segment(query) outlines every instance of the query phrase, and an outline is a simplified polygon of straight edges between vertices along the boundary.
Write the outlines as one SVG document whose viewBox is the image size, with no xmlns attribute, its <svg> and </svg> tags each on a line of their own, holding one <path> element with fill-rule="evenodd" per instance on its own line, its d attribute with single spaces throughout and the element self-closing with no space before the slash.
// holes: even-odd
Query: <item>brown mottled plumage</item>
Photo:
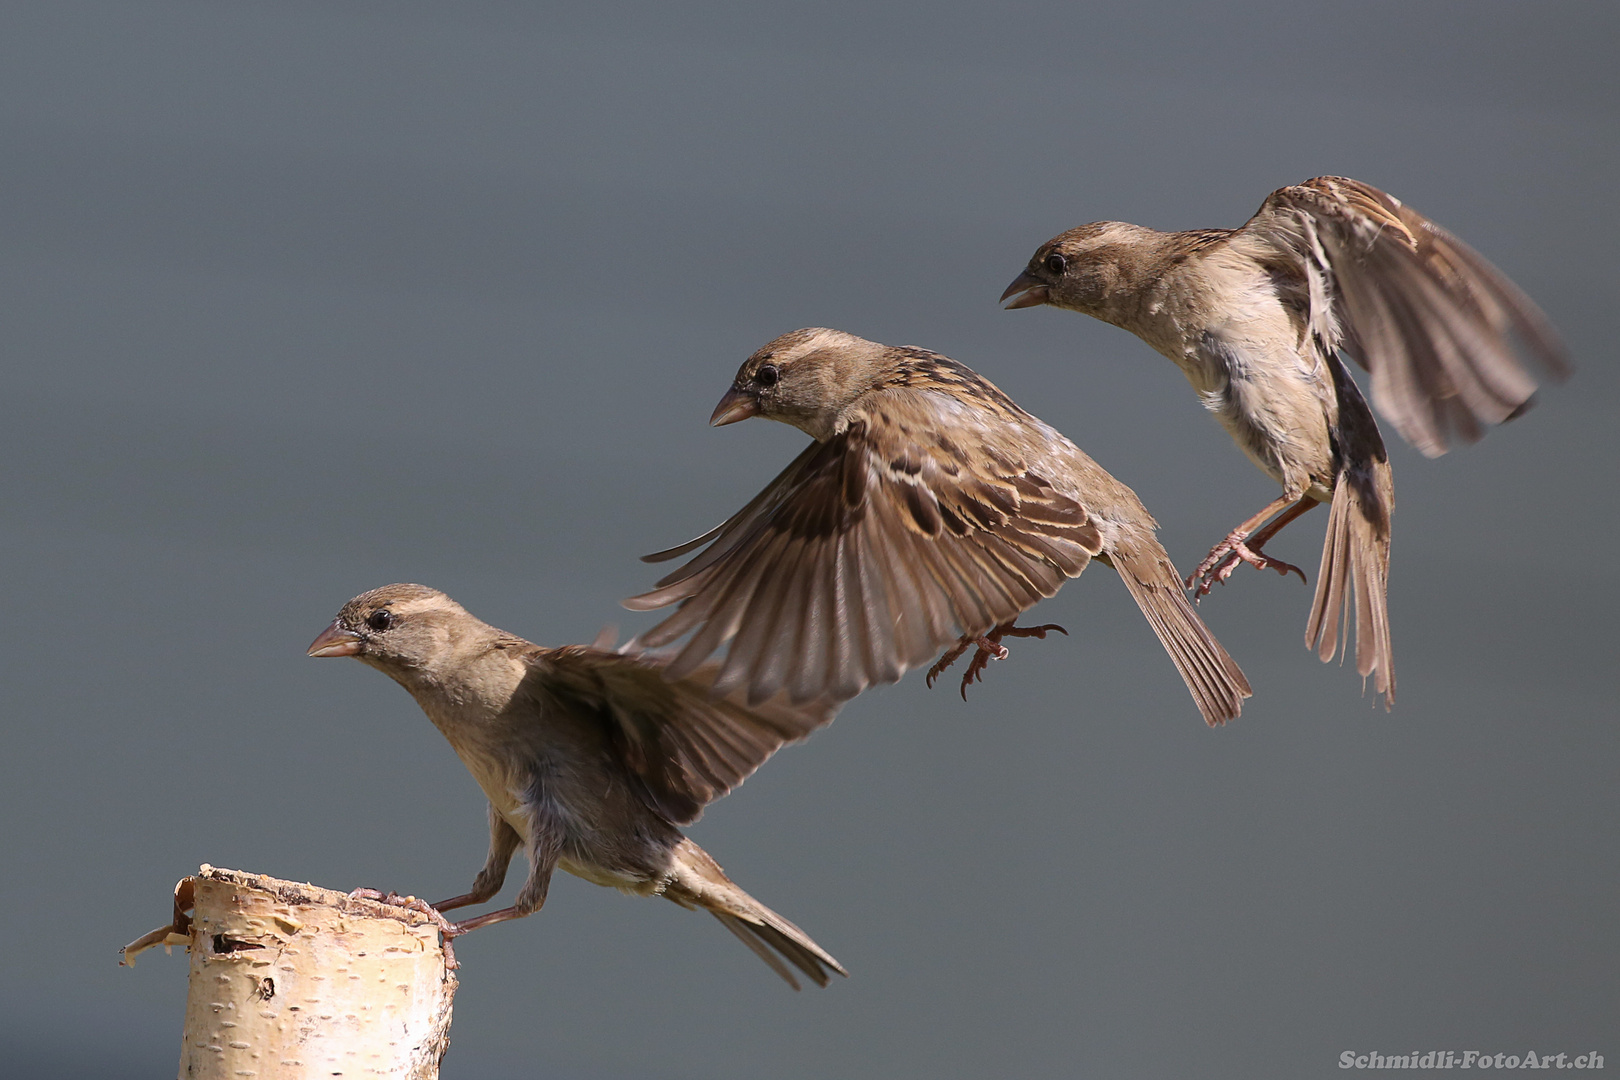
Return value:
<svg viewBox="0 0 1620 1080">
<path fill-rule="evenodd" d="M 795 425 L 817 440 L 730 520 L 693 541 L 646 558 L 656 562 L 709 547 L 626 606 L 642 611 L 679 603 L 677 611 L 639 639 L 657 649 L 692 634 L 669 666 L 674 676 L 693 670 L 729 641 L 715 684 L 721 692 L 744 690 L 753 702 L 785 694 L 790 701 L 847 700 L 870 684 L 894 681 L 960 637 L 972 640 L 1001 628 L 1098 558 L 1116 569 L 1171 657 L 1208 723 L 1237 717 L 1250 688 L 1242 673 L 1189 605 L 1178 574 L 1153 533 L 1157 525 L 1134 495 L 1061 434 L 1023 410 L 981 376 L 951 359 L 922 349 L 885 346 L 834 330 L 814 327 L 782 336 L 749 357 L 714 413 L 715 425 L 758 415 Z"/>
<path fill-rule="evenodd" d="M 543 648 L 481 622 L 444 594 L 419 585 L 398 584 L 368 592 L 349 601 L 309 649 L 311 656 L 354 656 L 404 685 L 451 744 L 489 799 L 490 850 L 470 892 L 434 906 L 440 911 L 487 901 L 501 889 L 513 853 L 524 848 L 531 870 L 513 905 L 452 926 L 455 934 L 535 912 L 543 905 L 555 867 L 597 884 L 707 910 L 796 989 L 798 984 L 782 957 L 821 986 L 845 970 L 798 928 L 745 893 L 676 826 L 696 822 L 705 806 L 740 783 L 781 746 L 801 739 L 830 720 L 836 709 L 827 703 L 802 708 L 775 702 L 750 708 L 712 695 L 713 665 L 671 682 L 657 660 L 629 652 L 582 646 Z"/>
<path fill-rule="evenodd" d="M 1544 316 L 1505 276 L 1456 238 L 1384 192 L 1349 178 L 1321 177 L 1275 191 L 1242 229 L 1166 233 L 1118 222 L 1096 222 L 1070 230 L 1043 244 L 1002 296 L 1012 309 L 1046 304 L 1083 312 L 1130 331 L 1178 364 L 1205 405 L 1245 452 L 1283 487 L 1283 495 L 1236 528 L 1195 571 L 1201 595 L 1231 574 L 1240 560 L 1285 572 L 1299 569 L 1263 555 L 1262 546 L 1286 524 L 1323 501 L 1331 504 L 1327 538 L 1305 640 L 1326 661 L 1335 654 L 1351 593 L 1356 613 L 1357 669 L 1392 704 L 1395 686 L 1386 599 L 1393 489 L 1390 465 L 1372 413 L 1338 354 L 1341 350 L 1370 372 L 1372 401 L 1406 439 L 1428 456 L 1444 454 L 1452 437 L 1475 441 L 1485 426 L 1519 416 L 1532 402 L 1535 384 L 1517 355 L 1513 339 L 1555 378 L 1568 374 L 1564 350 Z"/>
</svg>

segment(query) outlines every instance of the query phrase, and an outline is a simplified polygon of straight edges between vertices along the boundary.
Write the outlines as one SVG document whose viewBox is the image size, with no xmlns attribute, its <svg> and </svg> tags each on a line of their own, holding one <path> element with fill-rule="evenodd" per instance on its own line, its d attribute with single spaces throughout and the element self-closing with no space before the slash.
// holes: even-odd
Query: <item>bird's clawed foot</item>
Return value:
<svg viewBox="0 0 1620 1080">
<path fill-rule="evenodd" d="M 417 897 L 390 892 L 386 893 L 370 888 L 358 888 L 347 894 L 350 899 L 363 899 L 416 911 L 428 916 L 442 933 L 446 968 L 450 970 L 460 969 L 451 943 L 453 938 L 466 932 L 457 924 L 450 921 L 431 905 Z"/>
<path fill-rule="evenodd" d="M 1035 627 L 1018 627 L 1013 620 L 996 627 L 983 636 L 964 636 L 930 668 L 925 678 L 925 684 L 931 688 L 938 676 L 951 666 L 969 647 L 976 647 L 976 651 L 965 672 L 961 684 L 961 696 L 966 701 L 966 690 L 971 683 L 982 680 L 982 675 L 991 659 L 1000 660 L 1008 657 L 1008 649 L 999 643 L 1003 637 L 1034 637 L 1044 639 L 1049 631 L 1057 631 L 1067 636 L 1067 630 L 1058 624 L 1047 624 Z"/>
<path fill-rule="evenodd" d="M 961 695 L 966 701 L 966 690 L 969 683 L 982 679 L 982 673 L 991 659 L 1005 659 L 1009 651 L 998 643 L 999 634 L 993 629 L 988 636 L 965 636 L 932 666 L 925 677 L 925 683 L 930 689 L 938 676 L 951 666 L 970 646 L 976 646 L 976 652 L 968 666 L 961 683 Z"/>
<path fill-rule="evenodd" d="M 1303 583 L 1307 580 L 1304 572 L 1299 567 L 1265 555 L 1258 544 L 1252 548 L 1246 544 L 1249 535 L 1234 531 L 1213 548 L 1209 554 L 1186 580 L 1187 588 L 1195 588 L 1194 599 L 1199 599 L 1208 594 L 1215 583 L 1224 583 L 1241 563 L 1247 563 L 1259 569 L 1274 569 L 1284 576 L 1291 572 L 1299 575 Z"/>
</svg>

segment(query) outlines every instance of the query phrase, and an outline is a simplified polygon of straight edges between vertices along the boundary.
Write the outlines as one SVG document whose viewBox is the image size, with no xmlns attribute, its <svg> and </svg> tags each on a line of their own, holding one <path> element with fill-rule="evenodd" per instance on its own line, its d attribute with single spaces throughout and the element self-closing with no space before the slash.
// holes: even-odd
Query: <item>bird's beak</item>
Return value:
<svg viewBox="0 0 1620 1080">
<path fill-rule="evenodd" d="M 1021 294 L 1005 305 L 1007 310 L 1019 309 L 1048 303 L 1049 297 L 1049 287 L 1035 279 L 1026 271 L 1018 275 L 1007 288 L 999 299 L 1004 302 L 1016 294 Z"/>
<path fill-rule="evenodd" d="M 353 656 L 361 652 L 362 642 L 360 635 L 341 626 L 335 619 L 309 646 L 306 654 L 312 657 L 342 657 Z"/>
<path fill-rule="evenodd" d="M 723 426 L 758 415 L 760 410 L 757 399 L 752 395 L 733 387 L 721 398 L 711 417 L 710 424 L 715 427 Z"/>
</svg>

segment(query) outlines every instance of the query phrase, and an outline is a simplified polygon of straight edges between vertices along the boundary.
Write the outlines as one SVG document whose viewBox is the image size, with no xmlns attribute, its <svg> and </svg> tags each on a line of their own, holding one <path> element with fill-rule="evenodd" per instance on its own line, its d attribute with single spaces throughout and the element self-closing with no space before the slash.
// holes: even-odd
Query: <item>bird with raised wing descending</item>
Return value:
<svg viewBox="0 0 1620 1080">
<path fill-rule="evenodd" d="M 954 642 L 931 677 L 968 647 L 978 647 L 962 690 L 991 657 L 1005 656 L 1002 638 L 1051 628 L 1017 628 L 1016 618 L 1097 559 L 1115 568 L 1177 668 L 1208 724 L 1237 717 L 1250 688 L 1243 674 L 1188 603 L 1179 575 L 1155 536 L 1156 523 L 1134 494 L 1060 433 L 1020 408 L 989 381 L 948 357 L 917 348 L 886 346 L 835 330 L 811 327 L 778 337 L 747 359 L 710 419 L 717 426 L 758 415 L 796 426 L 816 440 L 750 503 L 723 524 L 687 544 L 645 558 L 654 562 L 705 549 L 626 606 L 642 611 L 679 603 L 674 613 L 638 639 L 645 647 L 675 649 L 670 675 L 691 672 L 729 642 L 715 680 L 717 692 L 746 692 L 747 700 L 846 701 L 874 683 L 892 682 Z"/>
<path fill-rule="evenodd" d="M 791 706 L 778 702 L 744 706 L 712 694 L 713 664 L 670 681 L 657 658 L 588 646 L 541 647 L 485 624 L 442 593 L 419 585 L 395 584 L 352 598 L 307 650 L 314 657 L 355 657 L 401 683 L 452 745 L 489 800 L 490 848 L 470 892 L 433 906 L 437 912 L 488 901 L 501 889 L 513 853 L 523 848 L 531 872 L 512 905 L 445 927 L 450 936 L 532 913 L 543 905 L 554 869 L 632 894 L 664 897 L 684 907 L 707 910 L 797 990 L 788 962 L 820 986 L 845 970 L 800 929 L 735 886 L 714 860 L 677 828 L 697 821 L 706 805 L 737 786 L 782 745 L 802 739 L 834 717 L 834 705 Z"/>
<path fill-rule="evenodd" d="M 1531 404 L 1536 385 L 1519 355 L 1525 352 L 1555 379 L 1569 372 L 1564 349 L 1544 315 L 1512 282 L 1469 247 L 1395 198 L 1355 179 L 1321 177 L 1275 191 L 1243 228 L 1166 233 L 1120 222 L 1096 222 L 1068 230 L 1042 245 L 1001 297 L 1010 309 L 1049 305 L 1085 313 L 1129 331 L 1178 364 L 1205 406 L 1256 464 L 1282 486 L 1283 493 L 1218 543 L 1187 582 L 1202 596 L 1243 562 L 1284 573 L 1303 571 L 1265 554 L 1262 547 L 1283 527 L 1319 503 L 1330 503 L 1329 525 L 1305 640 L 1326 661 L 1334 656 L 1355 607 L 1357 671 L 1391 704 L 1396 686 L 1386 607 L 1393 491 L 1390 464 L 1372 412 L 1339 356 L 1341 350 L 1370 373 L 1372 402 L 1406 439 L 1429 457 L 1444 453 L 1453 439 L 1478 440 L 1485 425 L 1513 420 Z"/>
</svg>

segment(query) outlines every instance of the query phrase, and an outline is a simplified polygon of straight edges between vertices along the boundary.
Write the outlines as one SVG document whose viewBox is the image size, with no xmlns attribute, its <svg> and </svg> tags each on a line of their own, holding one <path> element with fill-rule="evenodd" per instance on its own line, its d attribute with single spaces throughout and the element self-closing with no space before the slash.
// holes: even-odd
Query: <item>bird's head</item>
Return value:
<svg viewBox="0 0 1620 1080">
<path fill-rule="evenodd" d="M 1103 221 L 1083 225 L 1067 231 L 1043 244 L 1000 297 L 1009 310 L 1048 304 L 1109 320 L 1109 304 L 1128 285 L 1127 275 L 1146 239 L 1161 235 L 1151 230 L 1121 222 Z"/>
<path fill-rule="evenodd" d="M 345 604 L 332 622 L 310 645 L 307 654 L 313 657 L 353 657 L 379 669 L 402 683 L 435 676 L 435 670 L 458 655 L 470 636 L 488 628 L 448 596 L 436 590 L 416 584 L 393 584 L 358 595 Z"/>
<path fill-rule="evenodd" d="M 715 408 L 710 424 L 721 426 L 758 415 L 798 427 L 820 441 L 842 430 L 844 417 L 857 400 L 881 380 L 887 351 L 882 345 L 834 329 L 807 328 L 785 334 L 759 349 L 741 366 L 732 385 Z"/>
</svg>

